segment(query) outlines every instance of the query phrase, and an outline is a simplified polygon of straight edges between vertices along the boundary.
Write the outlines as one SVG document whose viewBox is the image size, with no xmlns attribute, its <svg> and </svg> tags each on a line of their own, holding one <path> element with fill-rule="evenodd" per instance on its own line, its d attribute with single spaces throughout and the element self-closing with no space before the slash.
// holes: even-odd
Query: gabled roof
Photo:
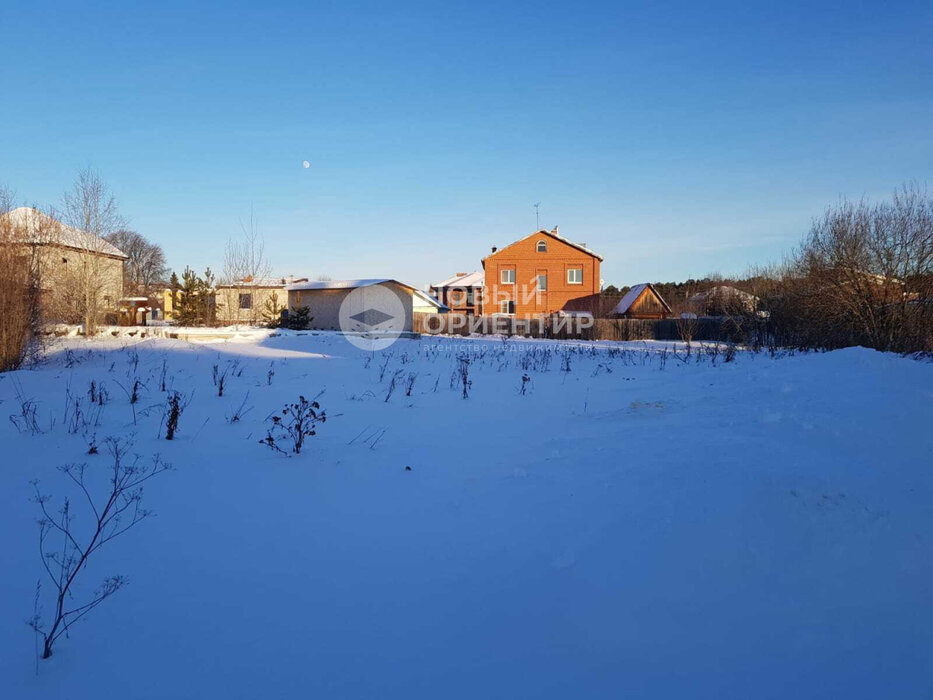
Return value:
<svg viewBox="0 0 933 700">
<path fill-rule="evenodd" d="M 287 285 L 286 291 L 295 291 L 334 290 L 354 289 L 378 285 L 386 283 L 392 283 L 411 290 L 414 295 L 441 310 L 445 310 L 448 308 L 426 293 L 411 285 L 388 278 L 374 278 L 372 279 L 338 280 L 308 281 Z"/>
<path fill-rule="evenodd" d="M 632 286 L 629 290 L 612 310 L 611 314 L 625 314 L 646 290 L 650 290 L 666 310 L 670 313 L 671 309 L 668 305 L 650 283 L 643 283 Z"/>
<path fill-rule="evenodd" d="M 451 287 L 457 288 L 474 287 L 480 287 L 484 286 L 485 280 L 485 276 L 483 272 L 474 271 L 469 273 L 462 274 L 458 274 L 441 282 L 431 285 L 432 289 Z"/>
<path fill-rule="evenodd" d="M 115 246 L 94 234 L 73 228 L 36 209 L 29 207 L 19 207 L 11 211 L 6 215 L 12 224 L 25 232 L 24 243 L 58 245 L 87 252 L 115 257 L 125 260 L 129 257 Z"/>
<path fill-rule="evenodd" d="M 501 248 L 482 259 L 483 262 L 515 244 L 532 237 L 549 236 L 596 258 L 601 261 L 604 259 L 601 256 L 585 246 L 572 241 L 562 236 L 558 232 L 558 227 L 550 231 L 544 230 L 539 230 Z"/>
</svg>

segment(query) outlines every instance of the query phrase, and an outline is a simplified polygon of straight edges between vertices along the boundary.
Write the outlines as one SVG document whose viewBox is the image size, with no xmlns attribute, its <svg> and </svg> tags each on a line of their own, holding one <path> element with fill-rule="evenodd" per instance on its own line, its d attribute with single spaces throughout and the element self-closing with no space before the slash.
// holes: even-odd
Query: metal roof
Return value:
<svg viewBox="0 0 933 700">
<path fill-rule="evenodd" d="M 348 289 L 354 289 L 378 285 L 386 283 L 392 283 L 411 290 L 413 294 L 439 309 L 445 310 L 448 308 L 437 300 L 414 286 L 388 278 L 375 278 L 371 279 L 339 280 L 310 281 L 293 284 L 286 286 L 287 291 L 341 290 Z"/>
<path fill-rule="evenodd" d="M 410 285 L 404 284 L 388 278 L 375 278 L 371 279 L 333 280 L 322 280 L 299 282 L 287 285 L 287 290 L 292 291 L 322 290 L 333 289 L 352 289 L 376 285 L 389 282 L 394 282 L 403 286 L 415 289 Z"/>
</svg>

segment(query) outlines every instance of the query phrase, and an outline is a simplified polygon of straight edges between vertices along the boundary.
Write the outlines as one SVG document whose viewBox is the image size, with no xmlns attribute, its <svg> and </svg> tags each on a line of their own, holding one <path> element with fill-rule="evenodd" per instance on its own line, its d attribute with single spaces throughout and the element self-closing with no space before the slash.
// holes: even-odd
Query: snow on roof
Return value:
<svg viewBox="0 0 933 700">
<path fill-rule="evenodd" d="M 437 299 L 422 291 L 417 289 L 413 289 L 413 295 L 418 297 L 424 301 L 442 311 L 447 311 L 449 310 L 447 306 L 441 303 Z"/>
<path fill-rule="evenodd" d="M 268 277 L 246 278 L 227 284 L 218 284 L 217 288 L 244 287 L 270 287 L 279 288 L 294 284 L 308 281 L 308 278 L 304 277 L 285 276 L 283 277 Z"/>
<path fill-rule="evenodd" d="M 647 287 L 647 283 L 633 285 L 614 308 L 612 313 L 625 314 Z"/>
<path fill-rule="evenodd" d="M 468 273 L 458 274 L 441 282 L 431 285 L 433 288 L 456 287 L 480 287 L 484 286 L 485 276 L 483 272 L 477 271 Z"/>
<path fill-rule="evenodd" d="M 337 290 L 362 288 L 387 283 L 392 283 L 411 290 L 413 294 L 417 296 L 424 301 L 442 310 L 447 310 L 445 306 L 431 296 L 411 285 L 387 278 L 375 278 L 373 279 L 306 281 L 288 285 L 285 289 L 292 291 Z"/>
<path fill-rule="evenodd" d="M 614 308 L 611 313 L 616 314 L 625 314 L 631 307 L 646 289 L 650 289 L 666 309 L 670 312 L 670 308 L 664 300 L 663 300 L 650 283 L 642 283 L 632 286 L 628 291 Z"/>
<path fill-rule="evenodd" d="M 747 301 L 757 301 L 759 297 L 734 287 L 722 285 L 714 287 L 706 291 L 692 295 L 689 299 L 690 303 L 703 302 L 710 298 L 722 298 L 726 299 L 730 298 L 739 299 Z"/>
<path fill-rule="evenodd" d="M 550 231 L 542 229 L 520 239 L 490 254 L 482 259 L 484 261 L 489 258 L 516 243 L 531 237 L 545 235 L 552 237 L 562 242 L 586 253 L 602 261 L 603 257 L 598 254 L 584 245 L 577 243 L 566 238 L 558 233 L 558 227 Z"/>
<path fill-rule="evenodd" d="M 115 246 L 94 234 L 71 227 L 36 209 L 29 207 L 20 207 L 11 211 L 6 215 L 14 225 L 26 230 L 25 242 L 36 244 L 54 244 L 85 251 L 126 259 L 129 257 Z"/>
<path fill-rule="evenodd" d="M 341 289 L 352 289 L 376 285 L 389 282 L 396 282 L 397 284 L 414 289 L 411 285 L 407 285 L 388 278 L 375 278 L 371 279 L 335 280 L 322 280 L 298 282 L 287 286 L 288 291 L 303 291 L 318 290 Z"/>
</svg>

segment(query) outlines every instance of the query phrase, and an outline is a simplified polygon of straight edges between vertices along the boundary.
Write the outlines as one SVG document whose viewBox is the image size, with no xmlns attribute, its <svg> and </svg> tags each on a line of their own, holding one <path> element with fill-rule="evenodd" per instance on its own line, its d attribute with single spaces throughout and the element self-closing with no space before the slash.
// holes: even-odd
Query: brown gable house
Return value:
<svg viewBox="0 0 933 700">
<path fill-rule="evenodd" d="M 540 230 L 501 249 L 495 249 L 482 261 L 485 274 L 483 313 L 508 315 L 520 318 L 531 318 L 567 310 L 598 312 L 600 289 L 600 264 L 603 258 L 583 245 L 569 240 L 560 235 L 556 226 L 552 231 Z"/>
<path fill-rule="evenodd" d="M 672 313 L 671 307 L 666 303 L 654 287 L 649 282 L 632 286 L 612 310 L 609 315 L 614 318 L 653 319 L 663 319 Z"/>
</svg>

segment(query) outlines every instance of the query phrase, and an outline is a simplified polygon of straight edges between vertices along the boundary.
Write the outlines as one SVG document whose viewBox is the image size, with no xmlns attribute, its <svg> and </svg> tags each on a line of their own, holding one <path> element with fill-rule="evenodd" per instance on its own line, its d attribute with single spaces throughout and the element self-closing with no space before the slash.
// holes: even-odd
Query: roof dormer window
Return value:
<svg viewBox="0 0 933 700">
<path fill-rule="evenodd" d="M 539 240 L 536 245 L 536 252 L 541 253 L 547 253 L 547 242 L 544 240 Z"/>
</svg>

